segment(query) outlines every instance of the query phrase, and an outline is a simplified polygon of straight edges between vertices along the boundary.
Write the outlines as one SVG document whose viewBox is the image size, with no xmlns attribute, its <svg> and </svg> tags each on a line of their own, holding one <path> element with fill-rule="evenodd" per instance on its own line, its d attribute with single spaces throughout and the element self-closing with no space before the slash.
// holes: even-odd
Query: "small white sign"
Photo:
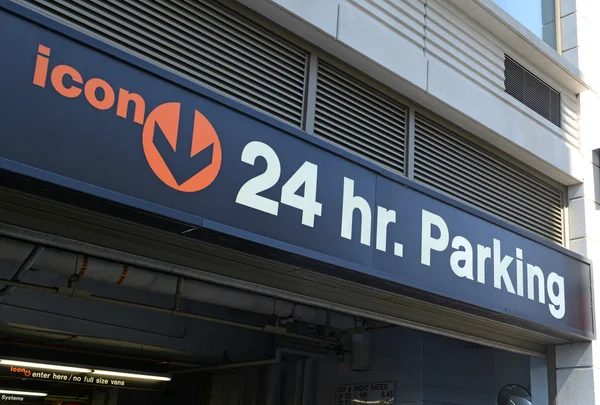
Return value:
<svg viewBox="0 0 600 405">
<path fill-rule="evenodd" d="M 335 405 L 358 405 L 362 404 L 381 405 L 390 405 L 394 403 L 395 391 L 395 382 L 376 382 L 374 383 L 366 383 L 339 385 L 337 386 L 335 400 Z"/>
</svg>

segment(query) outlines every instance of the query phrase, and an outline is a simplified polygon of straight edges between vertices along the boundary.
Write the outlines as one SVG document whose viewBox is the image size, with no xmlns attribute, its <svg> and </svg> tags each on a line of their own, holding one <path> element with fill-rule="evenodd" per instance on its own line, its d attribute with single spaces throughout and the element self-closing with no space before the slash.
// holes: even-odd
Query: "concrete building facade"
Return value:
<svg viewBox="0 0 600 405">
<path fill-rule="evenodd" d="M 573 1 L 541 2 L 540 8 L 551 7 L 553 25 L 559 30 L 558 38 L 538 36 L 509 12 L 538 11 L 520 2 L 494 2 L 490 0 L 378 2 L 343 1 L 313 2 L 278 1 L 257 3 L 250 0 L 246 4 L 387 84 L 510 154 L 568 186 L 569 248 L 597 262 L 598 236 L 594 236 L 598 221 L 599 158 L 597 152 L 600 146 L 597 135 L 599 103 L 597 89 L 600 54 L 597 44 L 600 9 L 596 1 Z M 599 400 L 596 342 L 556 346 L 556 373 L 557 397 L 554 404 L 594 404 Z M 506 94 L 503 81 L 503 62 L 505 53 L 517 55 L 521 63 L 560 90 L 562 98 L 562 128 L 556 128 Z M 360 31 L 357 26 L 369 27 Z"/>
<path fill-rule="evenodd" d="M 0 275 L 8 290 L 0 290 L 0 357 L 47 363 L 93 366 L 173 377 L 170 388 L 144 391 L 99 387 L 75 395 L 71 386 L 16 381 L 0 373 L 0 389 L 48 390 L 53 400 L 78 403 L 313 404 L 481 404 L 600 405 L 600 349 L 595 339 L 598 284 L 593 265 L 600 260 L 600 137 L 600 51 L 596 45 L 600 7 L 595 0 L 92 0 L 8 0 L 0 6 L 0 48 L 16 62 L 0 62 L 0 87 L 7 95 L 0 115 L 11 130 L 0 136 Z M 177 155 L 179 116 L 194 102 L 194 123 L 180 122 L 192 134 L 190 160 L 210 147 L 211 157 L 194 176 Z M 528 396 L 508 396 L 506 389 L 524 389 Z M 212 141 L 196 141 L 196 132 L 209 136 Z M 351 389 L 365 396 L 346 397 Z M 167 141 L 160 145 L 158 127 Z"/>
</svg>

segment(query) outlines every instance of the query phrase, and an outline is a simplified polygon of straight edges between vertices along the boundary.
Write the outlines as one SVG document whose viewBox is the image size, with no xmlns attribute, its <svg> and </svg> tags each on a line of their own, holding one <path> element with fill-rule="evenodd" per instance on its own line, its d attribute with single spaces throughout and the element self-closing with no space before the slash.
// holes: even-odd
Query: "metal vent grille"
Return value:
<svg viewBox="0 0 600 405">
<path fill-rule="evenodd" d="M 561 127 L 561 100 L 560 93 L 533 74 L 507 55 L 505 55 L 505 88 L 506 92 L 557 126 Z"/>
<path fill-rule="evenodd" d="M 407 116 L 407 107 L 327 63 L 319 61 L 318 70 L 317 89 L 314 134 L 320 136 L 389 168 L 404 173 L 405 148 L 405 139 Z"/>
<path fill-rule="evenodd" d="M 417 113 L 415 117 L 415 154 L 414 171 L 416 180 L 442 191 L 454 197 L 560 244 L 563 244 L 563 191 L 544 182 L 535 176 L 506 161 L 431 120 Z"/>
<path fill-rule="evenodd" d="M 102 38 L 192 79 L 198 81 L 239 100 L 297 126 L 301 126 L 307 62 L 307 52 L 213 0 L 21 0 L 17 1 L 40 7 L 45 13 L 56 17 L 69 25 L 85 29 Z"/>
</svg>

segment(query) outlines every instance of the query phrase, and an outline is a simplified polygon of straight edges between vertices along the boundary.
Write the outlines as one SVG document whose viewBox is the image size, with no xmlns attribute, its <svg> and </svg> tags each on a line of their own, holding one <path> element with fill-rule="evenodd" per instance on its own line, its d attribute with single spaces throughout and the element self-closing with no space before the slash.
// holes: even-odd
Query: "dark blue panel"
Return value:
<svg viewBox="0 0 600 405">
<path fill-rule="evenodd" d="M 549 242 L 429 190 L 275 120 L 110 47 L 10 3 L 3 3 L 0 9 L 0 119 L 0 168 L 89 194 L 198 227 L 189 234 L 257 253 L 269 248 L 269 258 L 298 262 L 331 274 L 509 322 L 527 321 L 527 328 L 591 338 L 595 333 L 592 320 L 591 271 L 589 261 Z M 134 102 L 123 109 L 126 92 L 137 94 L 139 116 L 134 120 Z M 306 203 L 313 189 L 316 182 L 316 201 Z"/>
</svg>

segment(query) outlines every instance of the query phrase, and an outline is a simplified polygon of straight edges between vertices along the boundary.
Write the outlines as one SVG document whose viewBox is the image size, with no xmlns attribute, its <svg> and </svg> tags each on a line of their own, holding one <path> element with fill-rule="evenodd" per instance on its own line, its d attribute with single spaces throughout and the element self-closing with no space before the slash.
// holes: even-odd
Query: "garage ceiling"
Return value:
<svg viewBox="0 0 600 405">
<path fill-rule="evenodd" d="M 121 208 L 113 205 L 107 207 L 113 210 L 110 216 L 7 188 L 0 188 L 0 234 L 91 255 L 192 278 L 230 286 L 363 317 L 529 355 L 545 357 L 547 345 L 566 343 L 566 340 L 424 302 L 393 293 L 334 278 L 308 269 L 287 265 L 193 240 L 184 235 L 191 227 L 181 223 L 168 223 L 169 232 L 116 218 Z M 137 212 L 141 223 L 162 225 L 165 220 Z"/>
</svg>

